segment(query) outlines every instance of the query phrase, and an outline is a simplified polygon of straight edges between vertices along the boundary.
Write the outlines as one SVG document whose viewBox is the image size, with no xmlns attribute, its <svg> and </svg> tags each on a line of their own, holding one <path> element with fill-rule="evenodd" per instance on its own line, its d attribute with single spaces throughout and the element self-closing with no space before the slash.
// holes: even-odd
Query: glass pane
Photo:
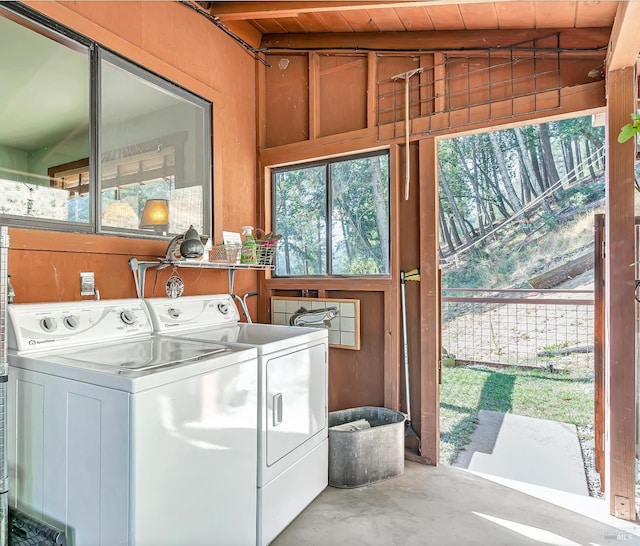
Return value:
<svg viewBox="0 0 640 546">
<path fill-rule="evenodd" d="M 112 62 L 103 59 L 101 81 L 101 147 L 102 151 L 101 176 L 101 223 L 103 228 L 124 228 L 128 230 L 148 230 L 160 234 L 182 234 L 192 225 L 201 234 L 210 233 L 210 140 L 207 120 L 210 115 L 210 107 L 200 100 L 191 101 L 165 87 L 147 80 L 138 69 L 122 61 Z M 152 215 L 146 205 L 157 207 Z"/>
<path fill-rule="evenodd" d="M 345 275 L 388 274 L 389 270 L 389 169 L 388 154 L 331 163 L 331 207 L 332 221 L 331 230 L 332 274 Z"/>
<path fill-rule="evenodd" d="M 89 58 L 87 50 L 76 44 L 64 45 L 61 37 L 56 40 L 0 16 L 0 195 L 0 214 L 41 219 L 89 223 L 90 216 L 88 175 L 78 184 L 78 178 L 72 183 L 56 176 L 56 172 L 68 169 L 77 162 L 86 162 L 89 155 Z"/>
<path fill-rule="evenodd" d="M 274 209 L 275 231 L 284 237 L 278 247 L 276 258 L 276 274 L 284 276 L 289 275 L 323 275 L 327 274 L 326 253 L 327 222 L 326 217 L 326 166 L 319 166 L 301 169 L 276 172 L 274 177 L 275 191 Z"/>
</svg>

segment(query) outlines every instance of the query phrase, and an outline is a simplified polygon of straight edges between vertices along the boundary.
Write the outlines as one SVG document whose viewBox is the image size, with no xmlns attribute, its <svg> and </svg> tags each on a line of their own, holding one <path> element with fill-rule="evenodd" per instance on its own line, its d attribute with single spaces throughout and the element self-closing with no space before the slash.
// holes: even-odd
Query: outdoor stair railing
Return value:
<svg viewBox="0 0 640 546">
<path fill-rule="evenodd" d="M 594 328 L 594 309 L 593 290 L 533 290 L 523 289 L 501 290 L 442 288 L 442 352 L 455 356 L 456 363 L 480 363 L 540 367 L 556 370 L 572 365 L 593 366 Z"/>
</svg>

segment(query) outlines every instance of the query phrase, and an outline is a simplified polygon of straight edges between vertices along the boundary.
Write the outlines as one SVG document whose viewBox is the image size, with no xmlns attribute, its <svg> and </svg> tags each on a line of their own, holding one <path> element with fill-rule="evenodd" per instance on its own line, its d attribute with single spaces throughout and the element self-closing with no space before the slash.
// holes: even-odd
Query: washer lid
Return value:
<svg viewBox="0 0 640 546">
<path fill-rule="evenodd" d="M 161 367 L 178 365 L 186 362 L 202 360 L 230 351 L 228 347 L 195 341 L 188 341 L 172 338 L 150 337 L 149 338 L 105 345 L 94 345 L 90 347 L 78 348 L 50 357 L 50 360 L 62 364 L 117 373 L 124 370 L 130 370 L 143 371 Z"/>
<path fill-rule="evenodd" d="M 328 330 L 324 328 L 286 326 L 254 323 L 239 323 L 231 326 L 215 328 L 204 328 L 172 332 L 171 335 L 179 336 L 179 339 L 188 339 L 215 343 L 230 344 L 238 346 L 252 346 L 257 348 L 259 354 L 267 354 L 282 350 L 289 350 L 293 347 L 306 343 L 328 343 Z"/>
</svg>

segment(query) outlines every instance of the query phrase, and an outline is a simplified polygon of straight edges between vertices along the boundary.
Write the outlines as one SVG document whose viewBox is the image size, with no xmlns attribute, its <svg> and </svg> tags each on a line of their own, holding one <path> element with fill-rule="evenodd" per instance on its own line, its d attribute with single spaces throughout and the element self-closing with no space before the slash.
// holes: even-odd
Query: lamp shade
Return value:
<svg viewBox="0 0 640 546">
<path fill-rule="evenodd" d="M 131 206 L 123 201 L 117 200 L 111 202 L 105 209 L 101 219 L 101 223 L 106 226 L 125 228 L 136 228 L 138 223 L 138 219 L 137 215 Z"/>
<path fill-rule="evenodd" d="M 168 227 L 169 219 L 169 211 L 168 200 L 164 199 L 150 199 L 146 201 L 139 226 L 142 229 L 166 229 Z"/>
</svg>

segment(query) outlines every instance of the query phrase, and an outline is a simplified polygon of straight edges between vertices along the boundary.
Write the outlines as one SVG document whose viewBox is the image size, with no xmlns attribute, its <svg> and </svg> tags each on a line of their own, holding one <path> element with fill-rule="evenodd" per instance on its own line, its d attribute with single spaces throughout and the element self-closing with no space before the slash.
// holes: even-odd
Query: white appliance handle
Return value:
<svg viewBox="0 0 640 546">
<path fill-rule="evenodd" d="M 273 427 L 280 425 L 282 423 L 283 415 L 283 397 L 282 393 L 278 393 L 273 396 Z"/>
</svg>

